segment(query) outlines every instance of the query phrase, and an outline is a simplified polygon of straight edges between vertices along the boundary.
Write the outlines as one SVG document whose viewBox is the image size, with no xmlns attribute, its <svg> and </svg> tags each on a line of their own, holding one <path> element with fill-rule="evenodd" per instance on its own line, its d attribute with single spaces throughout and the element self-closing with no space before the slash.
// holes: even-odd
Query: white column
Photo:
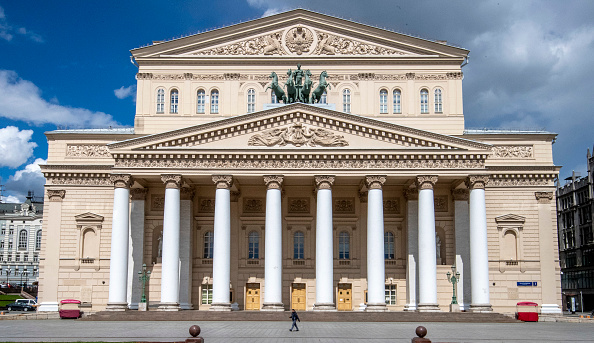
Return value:
<svg viewBox="0 0 594 343">
<path fill-rule="evenodd" d="M 471 296 L 470 275 L 470 252 L 469 229 L 469 207 L 468 202 L 469 194 L 467 189 L 454 189 L 452 193 L 454 200 L 454 216 L 456 260 L 455 261 L 456 269 L 460 274 L 459 281 L 457 285 L 457 300 L 461 310 L 465 310 L 469 309 Z"/>
<path fill-rule="evenodd" d="M 492 311 L 489 292 L 489 275 L 488 252 L 486 212 L 485 191 L 485 187 L 488 181 L 488 176 L 482 176 L 469 176 L 466 183 L 470 191 L 469 197 L 470 243 L 471 294 L 472 298 L 470 308 L 471 311 L 480 312 L 485 312 Z"/>
<path fill-rule="evenodd" d="M 230 190 L 233 181 L 232 176 L 224 175 L 216 175 L 211 178 L 216 185 L 215 206 L 214 231 L 213 262 L 213 295 L 212 304 L 210 310 L 217 311 L 231 311 L 230 296 L 230 196 Z"/>
<path fill-rule="evenodd" d="M 138 276 L 138 272 L 142 270 L 143 260 L 144 256 L 143 252 L 144 248 L 144 232 L 145 210 L 145 200 L 148 189 L 142 188 L 130 188 L 131 196 L 130 223 L 129 259 L 128 268 L 128 301 L 130 309 L 138 309 L 138 304 L 141 300 L 142 292 L 142 284 Z"/>
<path fill-rule="evenodd" d="M 385 268 L 384 245 L 384 227 L 383 204 L 383 194 L 382 187 L 386 180 L 386 176 L 366 176 L 366 182 L 368 189 L 367 239 L 367 277 L 368 299 L 366 311 L 371 311 L 380 312 L 387 311 L 385 300 Z"/>
<path fill-rule="evenodd" d="M 179 301 L 180 252 L 179 254 L 180 240 L 180 197 L 181 175 L 162 175 L 161 178 L 165 185 L 165 197 L 163 227 L 162 260 L 161 299 L 159 310 L 166 311 L 176 311 L 180 310 Z"/>
<path fill-rule="evenodd" d="M 180 256 L 180 285 L 179 296 L 180 308 L 183 310 L 188 310 L 193 309 L 193 305 L 191 301 L 192 285 L 192 219 L 193 221 L 192 201 L 194 194 L 194 190 L 189 187 L 181 187 L 181 200 L 180 237 L 180 242 L 179 246 Z"/>
<path fill-rule="evenodd" d="M 418 246 L 418 191 L 415 189 L 407 189 L 405 192 L 405 196 L 407 200 L 407 274 L 406 279 L 407 295 L 407 299 L 404 311 L 417 311 L 417 299 L 418 283 L 417 276 Z"/>
<path fill-rule="evenodd" d="M 316 300 L 313 310 L 322 311 L 335 311 L 334 299 L 333 256 L 333 232 L 332 209 L 332 193 L 331 188 L 334 182 L 334 176 L 315 176 L 317 191 L 316 233 Z"/>
<path fill-rule="evenodd" d="M 129 200 L 131 180 L 131 176 L 126 174 L 119 174 L 109 176 L 114 184 L 114 197 L 112 226 L 111 243 L 110 268 L 109 293 L 108 298 L 107 310 L 118 311 L 123 311 L 127 309 L 127 285 L 128 263 L 129 233 Z"/>
<path fill-rule="evenodd" d="M 418 220 L 419 280 L 419 299 L 418 310 L 422 312 L 431 312 L 440 311 L 437 302 L 436 257 L 435 223 L 434 200 L 433 188 L 439 178 L 433 174 L 426 176 L 418 176 L 417 179 L 419 209 Z"/>
<path fill-rule="evenodd" d="M 540 279 L 542 304 L 541 307 L 541 314 L 563 314 L 560 306 L 561 300 L 559 273 L 557 271 L 559 264 L 556 260 L 558 255 L 557 246 L 553 236 L 556 229 L 552 215 L 555 211 L 555 206 L 551 204 L 553 197 L 553 192 L 535 192 L 535 196 L 538 204 L 538 212 L 539 234 L 540 265 L 541 281 Z"/>
<path fill-rule="evenodd" d="M 284 306 L 282 302 L 282 219 L 281 196 L 281 188 L 283 180 L 283 176 L 277 175 L 263 176 L 267 187 L 266 204 L 265 233 L 265 278 L 264 301 L 262 310 L 275 311 L 284 311 Z"/>
</svg>

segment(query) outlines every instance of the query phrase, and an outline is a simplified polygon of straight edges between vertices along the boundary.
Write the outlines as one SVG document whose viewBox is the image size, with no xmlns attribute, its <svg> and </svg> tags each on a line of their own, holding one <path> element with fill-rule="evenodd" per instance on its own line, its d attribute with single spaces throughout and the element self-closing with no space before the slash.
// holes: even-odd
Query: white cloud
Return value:
<svg viewBox="0 0 594 343">
<path fill-rule="evenodd" d="M 0 157 L 0 167 L 5 167 L 16 168 L 24 163 L 33 155 L 33 151 L 37 144 L 30 141 L 32 137 L 33 131 L 31 130 L 24 130 L 20 131 L 17 127 L 9 126 L 4 128 L 0 129 Z"/>
<path fill-rule="evenodd" d="M 136 97 L 136 85 L 130 85 L 132 86 L 125 87 L 123 86 L 118 89 L 114 90 L 114 92 L 115 96 L 119 99 L 124 99 L 128 97 L 133 97 L 134 101 Z"/>
<path fill-rule="evenodd" d="M 19 199 L 21 202 L 24 201 L 26 196 L 29 191 L 33 191 L 36 196 L 40 196 L 43 195 L 45 182 L 45 178 L 42 173 L 39 165 L 47 162 L 45 159 L 37 158 L 33 163 L 29 164 L 23 169 L 16 171 L 14 175 L 10 176 L 5 186 L 8 195 Z"/>
<path fill-rule="evenodd" d="M 0 111 L 0 117 L 8 118 L 16 121 L 24 121 L 35 125 L 48 124 L 63 125 L 73 127 L 98 128 L 112 126 L 119 126 L 117 122 L 113 119 L 111 115 L 101 112 L 96 112 L 81 108 L 76 108 L 59 105 L 55 103 L 47 101 L 41 97 L 41 91 L 36 85 L 29 81 L 21 79 L 14 71 L 4 70 L 0 70 Z"/>
<path fill-rule="evenodd" d="M 27 29 L 23 27 L 21 27 L 15 30 L 11 25 L 7 22 L 5 13 L 3 8 L 0 6 L 0 38 L 7 41 L 11 41 L 16 33 L 26 37 L 36 42 L 40 43 L 44 43 L 42 36 Z"/>
<path fill-rule="evenodd" d="M 17 197 L 10 195 L 2 199 L 5 203 L 21 203 L 20 199 Z"/>
</svg>

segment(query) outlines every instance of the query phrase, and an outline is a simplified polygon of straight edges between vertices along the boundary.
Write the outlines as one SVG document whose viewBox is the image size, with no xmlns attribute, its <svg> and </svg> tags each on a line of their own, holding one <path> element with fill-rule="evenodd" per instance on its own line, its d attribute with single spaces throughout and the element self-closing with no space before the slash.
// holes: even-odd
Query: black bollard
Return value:
<svg viewBox="0 0 594 343">
<path fill-rule="evenodd" d="M 189 328 L 189 332 L 192 337 L 185 340 L 186 343 L 204 343 L 204 339 L 201 337 L 196 337 L 200 334 L 201 330 L 199 326 L 197 325 L 193 325 Z"/>
<path fill-rule="evenodd" d="M 418 326 L 415 331 L 415 332 L 418 337 L 413 338 L 411 341 L 413 343 L 431 343 L 431 340 L 423 337 L 425 337 L 427 333 L 427 329 L 423 326 Z"/>
</svg>

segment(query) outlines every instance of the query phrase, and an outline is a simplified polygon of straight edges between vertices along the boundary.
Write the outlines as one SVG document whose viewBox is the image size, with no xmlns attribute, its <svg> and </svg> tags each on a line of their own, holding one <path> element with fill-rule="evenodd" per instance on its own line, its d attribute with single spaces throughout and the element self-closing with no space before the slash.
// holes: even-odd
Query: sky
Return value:
<svg viewBox="0 0 594 343">
<path fill-rule="evenodd" d="M 562 166 L 560 180 L 570 176 L 573 170 L 585 177 L 587 166 L 586 152 L 594 146 L 594 58 L 594 1 L 466 0 L 336 0 L 314 1 L 307 0 L 165 1 L 144 0 L 140 1 L 63 1 L 0 0 L 0 181 L 4 203 L 24 201 L 27 192 L 32 189 L 36 196 L 43 196 L 44 179 L 38 166 L 47 160 L 47 142 L 44 132 L 62 128 L 133 127 L 135 107 L 135 76 L 137 69 L 130 61 L 130 50 L 158 40 L 169 40 L 297 8 L 304 8 L 321 13 L 430 40 L 446 40 L 450 44 L 470 50 L 470 63 L 463 68 L 464 109 L 466 128 L 547 130 L 558 134 L 553 150 L 555 165 Z"/>
</svg>

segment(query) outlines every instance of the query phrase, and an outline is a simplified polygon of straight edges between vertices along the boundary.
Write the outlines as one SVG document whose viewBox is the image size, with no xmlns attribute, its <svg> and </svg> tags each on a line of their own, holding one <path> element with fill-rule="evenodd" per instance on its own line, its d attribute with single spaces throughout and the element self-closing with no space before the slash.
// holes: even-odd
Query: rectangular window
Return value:
<svg viewBox="0 0 594 343">
<path fill-rule="evenodd" d="M 34 262 L 38 262 L 39 260 L 39 254 L 35 253 L 33 256 L 33 260 Z"/>
<path fill-rule="evenodd" d="M 20 254 L 16 254 L 15 257 L 15 262 L 20 262 Z"/>
<path fill-rule="evenodd" d="M 7 257 L 7 261 L 10 262 L 12 261 L 12 254 L 8 254 Z"/>
<path fill-rule="evenodd" d="M 396 299 L 397 301 L 396 294 L 396 285 L 386 285 L 385 288 L 385 301 L 387 305 L 396 305 Z"/>
<path fill-rule="evenodd" d="M 212 296 L 213 286 L 208 284 L 202 284 L 201 288 L 202 288 L 201 304 L 212 304 Z"/>
<path fill-rule="evenodd" d="M 24 262 L 28 262 L 28 254 L 24 254 L 23 256 L 23 260 Z"/>
</svg>

